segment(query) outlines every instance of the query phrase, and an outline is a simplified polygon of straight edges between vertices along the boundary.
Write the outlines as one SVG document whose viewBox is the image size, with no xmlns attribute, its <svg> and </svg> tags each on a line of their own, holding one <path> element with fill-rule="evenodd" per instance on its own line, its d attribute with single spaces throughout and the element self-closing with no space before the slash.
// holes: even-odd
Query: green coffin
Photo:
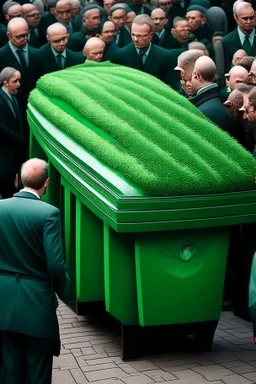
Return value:
<svg viewBox="0 0 256 384">
<path fill-rule="evenodd" d="M 107 63 L 88 63 L 44 76 L 37 82 L 37 87 L 30 95 L 28 109 L 28 119 L 31 129 L 31 156 L 47 156 L 50 163 L 52 183 L 46 198 L 63 209 L 65 244 L 67 261 L 76 281 L 74 292 L 77 301 L 82 302 L 105 300 L 107 310 L 126 325 L 154 325 L 219 320 L 230 225 L 254 222 L 256 218 L 256 196 L 255 189 L 256 161 L 233 138 L 211 123 L 188 101 L 157 79 L 146 74 L 132 69 Z"/>
</svg>

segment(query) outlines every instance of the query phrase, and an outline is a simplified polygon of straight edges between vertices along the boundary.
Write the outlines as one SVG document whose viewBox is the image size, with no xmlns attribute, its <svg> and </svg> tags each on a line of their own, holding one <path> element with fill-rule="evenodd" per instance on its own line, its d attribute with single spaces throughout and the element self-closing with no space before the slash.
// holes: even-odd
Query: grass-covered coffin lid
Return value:
<svg viewBox="0 0 256 384">
<path fill-rule="evenodd" d="M 38 111 L 57 127 L 64 131 L 99 159 L 142 188 L 146 194 L 153 196 L 186 195 L 230 192 L 255 189 L 256 161 L 234 139 L 211 123 L 188 101 L 157 79 L 142 72 L 108 63 L 90 63 L 45 75 L 38 81 L 36 89 L 31 93 L 29 101 Z"/>
</svg>

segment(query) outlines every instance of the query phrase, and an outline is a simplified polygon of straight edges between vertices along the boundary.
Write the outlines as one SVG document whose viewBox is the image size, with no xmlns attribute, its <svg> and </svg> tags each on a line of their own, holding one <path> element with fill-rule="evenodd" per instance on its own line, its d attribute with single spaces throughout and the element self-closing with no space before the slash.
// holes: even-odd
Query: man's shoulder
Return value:
<svg viewBox="0 0 256 384">
<path fill-rule="evenodd" d="M 42 46 L 41 47 L 37 49 L 37 53 L 38 55 L 47 54 L 51 53 L 50 45 L 48 42 Z"/>
<path fill-rule="evenodd" d="M 225 36 L 223 38 L 221 41 L 221 43 L 226 45 L 227 44 L 232 40 L 240 38 L 239 37 L 238 32 L 236 27 L 234 30 L 229 33 Z"/>
<path fill-rule="evenodd" d="M 0 54 L 5 54 L 11 52 L 12 52 L 10 48 L 9 43 L 7 43 L 2 47 L 0 49 Z"/>
</svg>

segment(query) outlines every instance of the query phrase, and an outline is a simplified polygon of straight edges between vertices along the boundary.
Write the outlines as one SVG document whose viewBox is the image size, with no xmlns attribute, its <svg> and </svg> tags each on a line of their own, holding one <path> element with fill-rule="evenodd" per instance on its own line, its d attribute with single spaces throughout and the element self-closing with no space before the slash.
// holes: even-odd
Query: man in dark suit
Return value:
<svg viewBox="0 0 256 384">
<path fill-rule="evenodd" d="M 40 75 L 40 62 L 37 56 L 37 49 L 28 46 L 27 41 L 29 30 L 27 22 L 22 18 L 14 18 L 9 21 L 7 29 L 7 34 L 9 41 L 4 47 L 0 48 L 0 71 L 6 67 L 12 67 L 17 69 L 21 74 L 21 79 L 19 92 L 17 98 L 24 128 L 25 140 L 27 147 L 27 155 L 28 153 L 29 129 L 27 124 L 26 115 L 27 100 L 29 93 L 35 86 L 36 82 Z"/>
<path fill-rule="evenodd" d="M 24 158 L 24 134 L 18 104 L 16 99 L 16 95 L 20 86 L 20 82 L 21 74 L 15 68 L 7 67 L 1 71 L 0 76 L 0 139 L 0 194 L 4 199 L 12 196 L 15 190 L 14 183 L 15 176 L 19 169 Z"/>
<path fill-rule="evenodd" d="M 30 3 L 26 3 L 22 5 L 22 8 L 24 13 L 24 17 L 28 24 L 29 28 L 28 43 L 31 47 L 38 48 L 42 45 L 43 45 L 45 40 L 45 36 L 43 36 L 43 32 L 41 28 L 39 27 L 40 23 L 40 15 L 39 11 L 36 7 L 36 6 Z"/>
<path fill-rule="evenodd" d="M 67 47 L 73 51 L 82 51 L 87 40 L 92 37 L 95 37 L 99 30 L 99 25 L 100 27 L 102 9 L 99 5 L 95 4 L 91 4 L 84 6 L 81 13 L 82 17 L 82 26 L 80 32 L 76 32 L 71 35 L 68 42 Z"/>
<path fill-rule="evenodd" d="M 2 336 L 3 363 L 2 370 L 2 377 L 3 383 L 14 384 L 34 383 L 39 384 L 51 384 L 53 355 L 59 355 L 60 349 L 59 330 L 56 309 L 58 304 L 55 292 L 61 297 L 66 293 L 69 285 L 69 279 L 63 257 L 60 221 L 60 213 L 58 209 L 42 201 L 41 197 L 44 193 L 49 183 L 47 163 L 39 159 L 31 159 L 22 165 L 21 178 L 24 188 L 9 199 L 0 200 L 0 235 L 1 239 L 0 248 L 0 287 L 2 294 L 0 304 L 0 328 Z"/>
<path fill-rule="evenodd" d="M 219 77 L 223 77 L 225 73 L 228 73 L 231 67 L 232 59 L 235 52 L 241 49 L 245 50 L 248 56 L 256 56 L 256 43 L 254 23 L 255 19 L 255 15 L 254 10 L 250 4 L 246 2 L 241 2 L 236 5 L 235 9 L 235 13 L 234 17 L 237 24 L 237 28 L 224 37 L 215 48 L 215 60 L 217 68 L 217 73 Z"/>
<path fill-rule="evenodd" d="M 84 62 L 84 58 L 81 52 L 74 52 L 66 48 L 69 36 L 66 28 L 63 24 L 59 23 L 55 23 L 48 27 L 47 32 L 47 37 L 48 43 L 40 48 L 38 51 L 38 56 L 41 62 L 41 66 L 42 74 L 53 72 L 59 70 L 72 66 L 80 64 Z"/>
<path fill-rule="evenodd" d="M 128 8 L 127 4 L 123 3 L 117 3 L 110 8 L 110 13 L 108 18 L 115 24 L 116 34 L 115 32 L 115 37 L 116 45 L 120 48 L 121 48 L 127 45 L 131 42 L 131 35 L 127 27 L 125 26 L 127 18 Z"/>
<path fill-rule="evenodd" d="M 177 49 L 182 48 L 188 49 L 188 41 L 190 33 L 190 28 L 187 20 L 179 17 L 176 17 L 173 22 L 174 27 L 171 29 L 171 33 L 166 30 L 165 26 L 167 22 L 166 14 L 164 10 L 160 8 L 155 8 L 151 14 L 151 18 L 155 26 L 155 32 L 152 41 L 153 43 L 166 49 Z"/>
<path fill-rule="evenodd" d="M 165 26 L 166 30 L 169 31 L 170 31 L 173 26 L 173 21 L 175 17 L 185 17 L 185 11 L 183 7 L 178 3 L 173 2 L 175 1 L 169 0 L 157 0 L 157 6 L 164 10 L 166 13 L 166 14 L 168 21 Z"/>
<path fill-rule="evenodd" d="M 196 40 L 201 41 L 205 44 L 209 44 L 212 40 L 212 36 L 213 32 L 207 23 L 206 13 L 206 9 L 203 7 L 199 5 L 192 5 L 187 8 L 186 18 L 188 19 L 191 30 Z"/>
<path fill-rule="evenodd" d="M 219 94 L 218 85 L 214 81 L 216 73 L 216 66 L 212 59 L 206 56 L 201 56 L 196 60 L 192 76 L 191 83 L 192 89 L 196 92 L 194 97 L 190 98 L 190 101 L 207 117 L 215 124 L 225 131 L 233 136 L 234 132 L 233 122 L 231 117 L 225 109 L 220 99 Z"/>
<path fill-rule="evenodd" d="M 149 15 L 137 15 L 132 24 L 131 33 L 133 42 L 123 48 L 119 49 L 111 60 L 112 62 L 143 71 L 152 75 L 158 78 L 167 84 L 169 84 L 171 75 L 170 72 L 170 59 L 168 51 L 151 43 L 153 35 L 154 25 Z"/>
<path fill-rule="evenodd" d="M 105 43 L 105 47 L 103 55 L 101 61 L 104 61 L 111 60 L 111 58 L 115 53 L 118 49 L 114 38 L 115 36 L 115 26 L 113 22 L 109 21 L 104 21 L 106 22 L 102 22 L 99 28 L 99 34 L 97 34 L 97 38 L 98 37 Z"/>
</svg>

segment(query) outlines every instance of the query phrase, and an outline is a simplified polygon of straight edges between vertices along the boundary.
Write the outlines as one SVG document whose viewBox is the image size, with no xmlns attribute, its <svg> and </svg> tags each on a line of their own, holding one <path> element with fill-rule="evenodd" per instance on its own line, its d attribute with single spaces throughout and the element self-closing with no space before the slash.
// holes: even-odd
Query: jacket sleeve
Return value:
<svg viewBox="0 0 256 384">
<path fill-rule="evenodd" d="M 61 235 L 60 218 L 60 213 L 57 208 L 53 208 L 52 213 L 48 217 L 44 225 L 43 232 L 43 241 L 45 253 L 47 261 L 47 267 L 48 271 L 53 283 L 53 287 L 55 291 L 59 297 L 63 297 L 67 292 L 69 285 L 70 280 L 68 274 L 66 265 L 64 261 L 63 252 L 63 248 Z"/>
</svg>

